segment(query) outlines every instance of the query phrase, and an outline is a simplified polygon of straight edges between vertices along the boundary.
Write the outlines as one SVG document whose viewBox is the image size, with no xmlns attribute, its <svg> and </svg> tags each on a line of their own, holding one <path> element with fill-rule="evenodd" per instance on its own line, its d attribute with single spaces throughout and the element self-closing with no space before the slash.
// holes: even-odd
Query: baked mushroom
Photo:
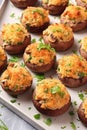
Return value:
<svg viewBox="0 0 87 130">
<path fill-rule="evenodd" d="M 7 56 L 3 48 L 0 46 L 0 74 L 5 67 L 6 67 L 7 63 Z"/>
<path fill-rule="evenodd" d="M 31 87 L 32 83 L 32 77 L 29 71 L 24 67 L 17 63 L 9 63 L 9 64 L 6 70 L 2 73 L 0 81 L 2 88 L 8 93 L 13 96 L 15 96 L 23 93 L 29 89 Z"/>
<path fill-rule="evenodd" d="M 66 8 L 64 12 L 63 12 L 60 19 L 61 23 L 69 25 L 73 30 L 74 31 L 78 31 L 83 29 L 87 27 L 87 12 L 85 8 L 80 6 L 71 5 L 67 7 Z"/>
<path fill-rule="evenodd" d="M 26 49 L 24 53 L 23 60 L 24 58 L 25 65 L 29 68 L 34 72 L 41 73 L 47 72 L 48 71 L 54 66 L 56 58 L 55 50 L 54 49 L 50 47 L 50 45 L 45 44 L 41 42 L 40 43 L 38 42 L 36 43 L 30 44 Z"/>
<path fill-rule="evenodd" d="M 14 23 L 12 24 L 5 24 L 2 29 L 2 36 L 3 42 L 3 46 L 6 52 L 10 54 L 19 54 L 23 53 L 25 49 L 31 42 L 31 36 L 30 35 L 24 27 L 24 26 L 21 25 L 23 24 Z"/>
<path fill-rule="evenodd" d="M 65 9 L 68 4 L 68 0 L 42 0 L 42 4 L 43 8 L 44 8 L 48 10 L 49 10 L 49 14 L 54 15 L 60 15 Z"/>
<path fill-rule="evenodd" d="M 14 5 L 15 6 L 22 9 L 26 8 L 28 6 L 34 6 L 38 0 L 10 0 Z"/>
<path fill-rule="evenodd" d="M 81 43 L 80 49 L 80 53 L 82 57 L 84 57 L 87 61 L 87 37 L 86 37 L 82 39 L 80 43 Z"/>
<path fill-rule="evenodd" d="M 80 6 L 85 7 L 87 10 L 87 0 L 76 0 L 77 5 Z"/>
<path fill-rule="evenodd" d="M 38 83 L 33 93 L 32 100 L 34 105 L 37 110 L 43 114 L 47 115 L 48 116 L 56 116 L 60 115 L 64 113 L 68 110 L 70 106 L 71 100 L 70 94 L 68 92 L 66 88 L 59 80 L 55 79 L 52 79 L 48 78 L 50 79 L 45 79 L 39 82 Z"/>
<path fill-rule="evenodd" d="M 65 56 L 60 59 L 59 59 L 58 63 L 57 72 L 59 79 L 67 86 L 72 88 L 76 87 L 75 88 L 83 85 L 87 83 L 87 61 L 83 58 L 82 57 L 75 54 L 73 54 L 71 55 Z"/>
<path fill-rule="evenodd" d="M 43 38 L 44 42 L 51 45 L 51 47 L 55 48 L 56 51 L 64 51 L 70 48 L 70 46 L 71 48 L 74 42 L 74 38 L 72 30 L 69 26 L 62 24 L 56 24 L 58 23 L 50 25 L 47 29 L 43 31 Z"/>
<path fill-rule="evenodd" d="M 87 97 L 80 105 L 78 109 L 78 114 L 79 118 L 86 127 L 87 127 Z"/>
<path fill-rule="evenodd" d="M 47 11 L 41 7 L 29 7 L 23 11 L 21 19 L 21 22 L 29 32 L 36 33 L 42 32 L 42 31 L 48 27 L 49 23 L 48 11 Z"/>
</svg>

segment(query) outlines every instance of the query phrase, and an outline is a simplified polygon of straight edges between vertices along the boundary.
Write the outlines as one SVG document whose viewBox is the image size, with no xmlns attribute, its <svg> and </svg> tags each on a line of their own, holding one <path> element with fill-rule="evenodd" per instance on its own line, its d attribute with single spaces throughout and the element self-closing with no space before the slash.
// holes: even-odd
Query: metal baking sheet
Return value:
<svg viewBox="0 0 87 130">
<path fill-rule="evenodd" d="M 0 87 L 0 102 L 7 106 L 9 108 L 14 112 L 24 119 L 26 121 L 30 123 L 39 130 L 49 130 L 47 129 L 54 130 L 59 130 L 63 129 L 68 130 L 86 130 L 86 126 L 85 128 L 82 123 L 79 120 L 77 115 L 77 111 L 78 107 L 81 102 L 81 99 L 79 98 L 79 94 L 84 94 L 84 96 L 87 96 L 85 92 L 86 90 L 87 92 L 87 85 L 83 86 L 79 88 L 73 89 L 67 88 L 70 93 L 72 102 L 72 105 L 68 111 L 64 114 L 60 116 L 56 117 L 49 117 L 41 114 L 41 116 L 40 120 L 36 120 L 34 117 L 35 114 L 39 113 L 35 108 L 32 103 L 32 99 L 31 101 L 32 95 L 32 88 L 33 90 L 35 86 L 37 81 L 34 75 L 36 75 L 35 74 L 31 72 L 34 78 L 33 79 L 33 84 L 31 90 L 30 90 L 24 94 L 21 95 L 16 98 L 16 99 L 9 95 Z M 0 29 L 1 29 L 3 24 L 6 23 L 13 23 L 17 22 L 18 23 L 20 22 L 20 18 L 23 10 L 19 9 L 15 7 L 14 6 L 10 1 L 6 0 L 3 7 L 0 6 L 0 16 L 1 14 L 0 21 Z M 87 29 L 85 29 L 85 30 L 74 33 L 75 42 L 72 48 L 67 51 L 63 52 L 61 52 L 57 53 L 57 60 L 63 56 L 65 55 L 69 55 L 70 54 L 74 52 L 72 51 L 77 51 L 78 54 L 79 47 L 78 40 L 82 39 L 85 36 L 87 36 Z M 49 15 L 51 24 L 52 23 L 59 23 L 59 17 L 57 16 L 51 16 Z M 53 70 L 45 74 L 45 77 L 53 77 L 57 78 L 57 76 L 54 72 Z M 44 120 L 48 119 L 46 118 L 51 118 L 52 122 L 53 123 L 49 126 L 44 123 Z M 33 40 L 33 38 L 36 38 L 37 40 L 41 37 L 39 35 L 35 35 L 31 34 Z M 72 116 L 69 114 L 72 110 L 74 113 L 74 115 Z M 17 102 L 13 103 L 10 101 L 15 99 L 16 101 Z M 19 62 L 22 61 L 22 56 L 20 59 L 19 57 Z M 74 127 L 73 129 L 73 123 L 75 124 L 76 128 Z M 8 55 L 8 58 L 12 57 Z M 75 3 L 73 0 L 71 1 L 74 3 Z M 29 109 L 30 108 L 32 109 Z"/>
</svg>

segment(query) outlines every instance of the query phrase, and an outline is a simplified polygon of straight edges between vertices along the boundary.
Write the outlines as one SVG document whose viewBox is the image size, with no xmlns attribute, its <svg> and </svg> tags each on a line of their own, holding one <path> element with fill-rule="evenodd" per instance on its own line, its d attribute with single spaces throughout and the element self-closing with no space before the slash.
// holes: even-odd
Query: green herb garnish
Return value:
<svg viewBox="0 0 87 130">
<path fill-rule="evenodd" d="M 72 116 L 74 115 L 74 112 L 73 111 L 69 111 L 69 115 Z"/>
<path fill-rule="evenodd" d="M 38 9 L 36 9 L 31 12 L 33 13 L 37 12 L 38 13 L 43 17 L 45 17 L 42 11 Z"/>
<path fill-rule="evenodd" d="M 15 103 L 16 101 L 16 99 L 14 99 L 9 101 L 12 103 Z"/>
<path fill-rule="evenodd" d="M 35 114 L 34 117 L 36 120 L 39 120 L 41 115 L 39 114 Z"/>
<path fill-rule="evenodd" d="M 19 65 L 21 65 L 21 67 L 25 67 L 25 64 L 23 62 Z"/>
<path fill-rule="evenodd" d="M 76 107 L 77 103 L 75 100 L 73 103 Z"/>
<path fill-rule="evenodd" d="M 41 49 L 46 49 L 50 51 L 51 50 L 55 52 L 55 49 L 54 48 L 50 48 L 52 47 L 48 44 L 45 44 L 41 42 L 40 42 L 37 48 L 40 52 Z"/>
<path fill-rule="evenodd" d="M 63 98 L 65 94 L 66 93 L 62 92 L 60 87 L 59 86 L 55 86 L 51 88 L 51 93 L 54 94 L 58 93 L 61 98 Z"/>
<path fill-rule="evenodd" d="M 81 39 L 77 42 L 80 43 L 81 43 Z"/>
<path fill-rule="evenodd" d="M 65 129 L 67 127 L 65 126 L 61 126 L 61 129 Z"/>
<path fill-rule="evenodd" d="M 44 60 L 42 59 L 39 60 L 40 63 L 44 63 Z"/>
<path fill-rule="evenodd" d="M 80 72 L 79 71 L 78 76 L 81 78 L 85 76 L 87 76 L 87 74 L 83 73 L 84 72 Z"/>
<path fill-rule="evenodd" d="M 44 120 L 44 123 L 49 126 L 52 124 L 52 120 L 49 118 L 48 118 Z"/>
<path fill-rule="evenodd" d="M 10 58 L 9 61 L 10 62 L 18 62 L 19 58 L 15 56 L 14 56 Z"/>
<path fill-rule="evenodd" d="M 76 50 L 72 50 L 73 53 L 76 54 L 77 54 L 77 51 Z"/>
<path fill-rule="evenodd" d="M 75 126 L 74 122 L 70 122 L 71 126 L 73 130 L 76 130 L 76 124 Z"/>
<path fill-rule="evenodd" d="M 29 63 L 32 58 L 31 54 L 30 56 L 29 54 L 28 61 Z"/>
<path fill-rule="evenodd" d="M 29 107 L 28 110 L 31 110 L 31 107 Z"/>
<path fill-rule="evenodd" d="M 38 74 L 40 75 L 35 75 L 35 78 L 37 78 L 37 81 L 41 81 L 41 80 L 45 79 L 45 75 L 43 74 Z"/>
<path fill-rule="evenodd" d="M 36 39 L 34 37 L 31 42 L 31 43 L 35 43 L 36 41 Z"/>
<path fill-rule="evenodd" d="M 9 16 L 12 18 L 16 17 L 15 16 L 15 13 L 13 13 Z"/>
<path fill-rule="evenodd" d="M 9 130 L 3 121 L 0 119 L 0 130 Z"/>
<path fill-rule="evenodd" d="M 81 100 L 84 101 L 84 94 L 83 93 L 79 93 L 78 95 Z"/>
</svg>

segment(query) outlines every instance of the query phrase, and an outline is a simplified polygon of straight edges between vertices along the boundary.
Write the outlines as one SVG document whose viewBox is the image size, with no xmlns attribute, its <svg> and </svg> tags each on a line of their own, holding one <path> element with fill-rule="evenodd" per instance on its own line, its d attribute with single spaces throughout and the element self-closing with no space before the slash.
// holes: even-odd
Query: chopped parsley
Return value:
<svg viewBox="0 0 87 130">
<path fill-rule="evenodd" d="M 76 107 L 77 103 L 75 100 L 73 103 Z"/>
<path fill-rule="evenodd" d="M 41 81 L 41 80 L 45 79 L 45 75 L 43 74 L 42 74 L 35 75 L 35 78 L 37 78 L 37 81 Z"/>
<path fill-rule="evenodd" d="M 42 59 L 39 60 L 40 63 L 44 63 L 44 60 Z"/>
<path fill-rule="evenodd" d="M 12 103 L 15 103 L 16 101 L 16 99 L 14 99 L 9 101 Z"/>
<path fill-rule="evenodd" d="M 9 59 L 7 60 L 10 62 L 18 62 L 19 60 L 19 58 L 15 56 L 14 56 Z"/>
<path fill-rule="evenodd" d="M 21 65 L 21 67 L 25 67 L 25 64 L 23 62 L 19 65 Z"/>
<path fill-rule="evenodd" d="M 41 49 L 46 49 L 50 51 L 51 50 L 55 52 L 55 49 L 54 48 L 50 48 L 52 47 L 48 44 L 47 44 L 40 42 L 37 48 L 40 52 Z"/>
<path fill-rule="evenodd" d="M 72 116 L 75 114 L 73 111 L 69 111 L 69 115 Z"/>
<path fill-rule="evenodd" d="M 62 92 L 60 87 L 59 86 L 55 86 L 51 88 L 51 93 L 54 94 L 58 93 L 61 98 L 63 98 L 65 94 L 65 92 Z"/>
<path fill-rule="evenodd" d="M 76 54 L 77 54 L 77 51 L 76 50 L 72 50 L 73 53 Z"/>
<path fill-rule="evenodd" d="M 78 95 L 81 100 L 84 101 L 84 94 L 83 93 L 79 93 Z"/>
<path fill-rule="evenodd" d="M 67 127 L 65 126 L 61 126 L 61 129 L 65 129 Z"/>
<path fill-rule="evenodd" d="M 31 42 L 31 43 L 35 43 L 36 41 L 36 39 L 34 37 Z"/>
<path fill-rule="evenodd" d="M 29 107 L 28 110 L 31 110 L 31 107 Z"/>
<path fill-rule="evenodd" d="M 77 43 L 81 43 L 81 39 L 77 41 L 79 42 Z"/>
<path fill-rule="evenodd" d="M 49 126 L 53 123 L 52 122 L 51 118 L 48 118 L 44 120 L 44 123 Z"/>
<path fill-rule="evenodd" d="M 9 130 L 3 121 L 0 119 L 0 130 Z"/>
<path fill-rule="evenodd" d="M 76 126 L 74 122 L 70 122 L 71 126 L 73 130 L 76 130 Z"/>
<path fill-rule="evenodd" d="M 78 76 L 81 78 L 85 76 L 87 76 L 87 74 L 83 73 L 84 72 L 80 72 L 79 71 Z"/>
<path fill-rule="evenodd" d="M 39 114 L 35 114 L 34 117 L 36 120 L 39 120 L 41 115 Z"/>
<path fill-rule="evenodd" d="M 12 18 L 16 17 L 15 16 L 15 13 L 13 13 L 9 16 Z"/>
<path fill-rule="evenodd" d="M 37 12 L 39 14 L 44 18 L 45 17 L 43 13 L 40 9 L 36 9 L 31 12 L 33 13 Z"/>
</svg>

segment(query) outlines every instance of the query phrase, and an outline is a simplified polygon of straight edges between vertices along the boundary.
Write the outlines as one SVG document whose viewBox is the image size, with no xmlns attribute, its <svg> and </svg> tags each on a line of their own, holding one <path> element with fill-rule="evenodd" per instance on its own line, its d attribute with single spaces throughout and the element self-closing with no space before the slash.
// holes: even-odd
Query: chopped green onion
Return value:
<svg viewBox="0 0 87 130">
<path fill-rule="evenodd" d="M 0 130 L 9 130 L 3 121 L 0 119 Z"/>
<path fill-rule="evenodd" d="M 73 111 L 69 111 L 69 115 L 72 116 L 75 114 Z"/>
<path fill-rule="evenodd" d="M 61 126 L 61 129 L 65 129 L 67 127 L 65 126 Z"/>
<path fill-rule="evenodd" d="M 16 17 L 15 16 L 15 13 L 13 13 L 9 16 L 12 18 Z"/>
<path fill-rule="evenodd" d="M 34 39 L 32 39 L 31 43 L 35 43 L 36 41 L 35 37 Z"/>
</svg>

